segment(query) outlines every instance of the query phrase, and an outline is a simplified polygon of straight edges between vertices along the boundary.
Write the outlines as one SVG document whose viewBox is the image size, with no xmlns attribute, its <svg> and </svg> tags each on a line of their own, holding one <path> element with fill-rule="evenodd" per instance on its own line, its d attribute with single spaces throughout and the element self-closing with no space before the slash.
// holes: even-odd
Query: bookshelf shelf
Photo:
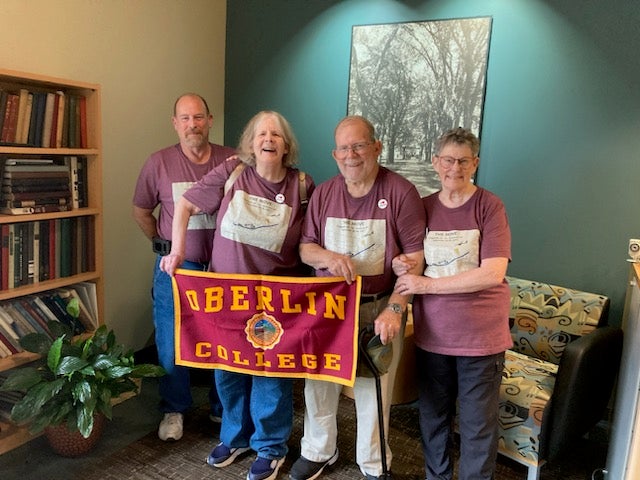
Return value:
<svg viewBox="0 0 640 480">
<path fill-rule="evenodd" d="M 0 291 L 0 301 L 6 300 L 20 296 L 29 295 L 59 288 L 86 281 L 93 282 L 100 280 L 100 276 L 97 271 L 90 271 L 67 277 L 39 282 L 36 284 L 31 284 L 19 287 L 9 290 L 4 290 Z"/>
<path fill-rule="evenodd" d="M 9 93 L 17 94 L 26 90 L 35 99 L 52 93 L 64 97 L 68 103 L 73 99 L 83 106 L 76 109 L 76 121 L 83 126 L 75 127 L 76 137 L 71 136 L 72 126 L 65 124 L 66 141 L 56 142 L 52 136 L 50 145 L 45 143 L 45 135 L 40 138 L 38 134 L 30 135 L 28 141 L 8 141 L 0 136 L 0 166 L 5 164 L 4 159 L 20 159 L 49 158 L 61 162 L 70 157 L 78 157 L 83 163 L 86 196 L 78 208 L 71 205 L 69 210 L 46 213 L 34 213 L 22 215 L 0 214 L 0 227 L 6 230 L 6 225 L 16 229 L 18 225 L 39 223 L 41 225 L 61 221 L 77 222 L 87 235 L 82 240 L 82 247 L 76 247 L 74 271 L 49 278 L 43 276 L 11 287 L 0 282 L 0 302 L 16 300 L 26 296 L 38 296 L 46 292 L 86 282 L 95 284 L 96 307 L 98 323 L 102 322 L 104 309 L 102 245 L 103 241 L 101 105 L 101 87 L 97 84 L 5 69 L 0 69 L 0 100 Z M 35 438 L 24 429 L 0 419 L 0 455 Z M 39 357 L 33 353 L 20 352 L 0 359 L 0 372 L 32 362 Z M 0 255 L 0 267 L 3 261 L 7 259 Z M 32 126 L 36 114 L 30 117 Z M 65 109 L 63 119 L 69 118 Z M 0 111 L 4 108 L 0 102 Z M 6 121 L 4 114 L 2 120 Z"/>
<path fill-rule="evenodd" d="M 3 154 L 30 155 L 98 155 L 99 151 L 96 149 L 82 149 L 60 148 L 39 148 L 24 146 L 23 147 L 17 146 L 0 145 L 0 152 Z"/>
<path fill-rule="evenodd" d="M 65 218 L 83 216 L 99 216 L 101 212 L 96 208 L 81 208 L 79 209 L 72 210 L 65 212 L 37 213 L 26 215 L 10 215 L 0 214 L 0 224 L 29 222 L 59 218 Z"/>
</svg>

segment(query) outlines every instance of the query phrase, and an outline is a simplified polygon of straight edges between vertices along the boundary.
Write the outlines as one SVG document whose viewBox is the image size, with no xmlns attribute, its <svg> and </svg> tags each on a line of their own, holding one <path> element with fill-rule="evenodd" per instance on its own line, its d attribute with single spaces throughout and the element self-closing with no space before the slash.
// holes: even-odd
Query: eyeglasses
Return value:
<svg viewBox="0 0 640 480">
<path fill-rule="evenodd" d="M 469 167 L 475 158 L 469 157 L 456 158 L 449 156 L 436 156 L 440 161 L 442 165 L 445 169 L 449 169 L 453 167 L 457 162 L 461 169 L 465 169 Z"/>
<path fill-rule="evenodd" d="M 348 146 L 343 146 L 339 147 L 334 150 L 336 156 L 340 158 L 344 158 L 348 155 L 349 151 L 353 151 L 356 154 L 360 155 L 366 150 L 368 146 L 372 145 L 375 142 L 362 142 L 358 143 Z"/>
</svg>

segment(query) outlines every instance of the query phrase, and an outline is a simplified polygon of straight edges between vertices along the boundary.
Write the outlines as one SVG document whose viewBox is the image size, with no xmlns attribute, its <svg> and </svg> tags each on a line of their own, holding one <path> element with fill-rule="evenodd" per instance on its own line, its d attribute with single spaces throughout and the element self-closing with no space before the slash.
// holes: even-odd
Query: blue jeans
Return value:
<svg viewBox="0 0 640 480">
<path fill-rule="evenodd" d="M 190 385 L 190 368 L 176 365 L 174 346 L 175 341 L 174 326 L 175 313 L 171 277 L 159 269 L 161 256 L 158 256 L 155 263 L 152 292 L 153 304 L 153 315 L 155 330 L 155 340 L 159 364 L 166 370 L 167 374 L 159 378 L 160 408 L 162 413 L 177 412 L 184 413 L 193 403 Z M 215 386 L 214 376 L 212 374 L 212 385 L 209 395 L 212 414 L 218 416 L 222 415 L 222 407 Z M 207 266 L 200 263 L 185 261 L 181 267 L 190 270 L 206 270 Z"/>
<path fill-rule="evenodd" d="M 215 371 L 216 384 L 223 406 L 222 424 L 219 439 L 230 448 L 249 447 L 258 453 L 258 456 L 268 459 L 275 459 L 285 457 L 288 451 L 287 442 L 291 433 L 293 417 L 293 379 L 255 376 L 220 370 Z"/>
</svg>

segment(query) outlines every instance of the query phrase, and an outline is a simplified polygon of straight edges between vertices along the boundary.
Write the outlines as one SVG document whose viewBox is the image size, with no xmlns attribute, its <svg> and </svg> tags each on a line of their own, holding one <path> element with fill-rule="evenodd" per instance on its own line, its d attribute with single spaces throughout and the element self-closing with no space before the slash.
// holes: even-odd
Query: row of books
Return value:
<svg viewBox="0 0 640 480">
<path fill-rule="evenodd" d="M 51 158 L 2 158 L 2 183 L 0 195 L 0 213 L 7 214 L 23 214 L 65 211 L 87 206 L 87 157 L 67 156 Z"/>
<path fill-rule="evenodd" d="M 50 321 L 57 321 L 68 325 L 76 335 L 95 330 L 98 326 L 96 287 L 93 282 L 83 282 L 37 294 L 20 297 L 0 302 L 0 358 L 4 358 L 13 354 L 23 351 L 20 342 L 20 338 L 30 333 L 41 333 L 53 338 L 48 326 Z M 67 303 L 73 298 L 77 298 L 80 313 L 76 319 L 66 311 Z"/>
<path fill-rule="evenodd" d="M 91 271 L 95 268 L 94 233 L 94 218 L 89 216 L 62 218 L 20 223 L 4 224 L 0 225 L 0 290 L 6 290 L 51 279 L 67 277 L 84 272 Z"/>
<path fill-rule="evenodd" d="M 23 145 L 46 148 L 87 148 L 87 126 L 86 97 L 69 92 L 60 91 L 31 91 L 25 88 L 18 89 L 0 89 L 0 143 L 7 145 Z"/>
</svg>

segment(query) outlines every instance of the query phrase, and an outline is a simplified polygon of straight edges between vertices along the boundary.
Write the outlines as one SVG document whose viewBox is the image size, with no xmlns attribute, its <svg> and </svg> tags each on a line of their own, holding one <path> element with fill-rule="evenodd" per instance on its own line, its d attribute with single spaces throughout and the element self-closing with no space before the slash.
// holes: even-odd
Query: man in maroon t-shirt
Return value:
<svg viewBox="0 0 640 480">
<path fill-rule="evenodd" d="M 153 313 L 156 346 L 160 365 L 168 372 L 160 380 L 161 411 L 165 413 L 157 434 L 163 440 L 179 440 L 182 436 L 184 413 L 192 404 L 188 367 L 175 366 L 174 349 L 174 312 L 173 295 L 170 276 L 160 270 L 159 263 L 162 255 L 168 253 L 171 239 L 171 230 L 175 203 L 187 189 L 213 168 L 235 153 L 234 149 L 210 143 L 208 138 L 213 119 L 205 100 L 197 94 L 189 93 L 179 97 L 175 103 L 172 121 L 179 138 L 179 143 L 154 153 L 146 161 L 139 175 L 133 199 L 133 217 L 153 246 L 158 255 L 156 260 L 153 281 Z M 182 268 L 196 270 L 208 270 L 216 219 L 205 214 L 194 216 L 189 223 L 186 240 L 186 258 Z M 220 420 L 222 408 L 212 380 L 212 388 L 210 392 L 212 419 Z M 158 216 L 153 215 L 158 207 Z"/>
<path fill-rule="evenodd" d="M 362 275 L 362 295 L 360 301 L 360 328 L 371 323 L 384 345 L 393 341 L 394 361 L 388 373 L 380 377 L 385 430 L 388 426 L 393 381 L 402 346 L 404 324 L 409 297 L 392 292 L 396 278 L 392 270 L 392 259 L 402 252 L 415 261 L 415 274 L 421 274 L 423 258 L 423 241 L 426 223 L 424 210 L 415 186 L 401 176 L 379 165 L 378 160 L 383 145 L 376 139 L 373 125 L 363 117 L 351 116 L 342 120 L 335 129 L 336 148 L 332 152 L 341 173 L 317 187 L 310 199 L 301 238 L 300 254 L 303 261 L 314 268 L 318 276 L 342 276 L 350 283 L 358 275 Z M 305 416 L 300 458 L 292 466 L 290 477 L 294 480 L 305 480 L 318 477 L 326 466 L 335 463 L 338 455 L 336 414 L 342 386 L 331 382 L 306 379 L 305 384 Z M 356 461 L 366 478 L 379 479 L 384 475 L 379 431 L 375 380 L 358 375 L 354 385 L 357 420 Z M 390 466 L 391 450 L 385 445 L 386 465 Z"/>
</svg>

